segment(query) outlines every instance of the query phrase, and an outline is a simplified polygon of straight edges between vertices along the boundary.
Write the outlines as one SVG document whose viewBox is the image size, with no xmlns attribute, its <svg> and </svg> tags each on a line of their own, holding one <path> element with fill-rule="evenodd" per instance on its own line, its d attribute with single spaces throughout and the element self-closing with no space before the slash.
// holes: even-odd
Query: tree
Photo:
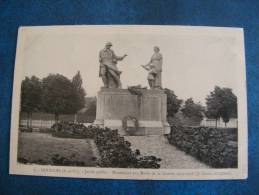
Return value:
<svg viewBox="0 0 259 195">
<path fill-rule="evenodd" d="M 21 112 L 23 112 L 27 113 L 27 128 L 31 128 L 32 124 L 32 113 L 35 112 L 39 111 L 41 107 L 41 102 L 42 88 L 41 81 L 35 76 L 30 77 L 32 78 L 27 77 L 22 81 L 21 88 Z"/>
<path fill-rule="evenodd" d="M 183 104 L 183 108 L 181 110 L 184 116 L 190 118 L 194 120 L 195 122 L 200 123 L 203 118 L 204 109 L 202 105 L 199 103 L 195 103 L 192 98 L 190 98 L 186 100 L 184 106 Z"/>
<path fill-rule="evenodd" d="M 164 91 L 167 96 L 167 116 L 169 116 L 173 117 L 178 111 L 181 105 L 182 101 L 182 100 L 177 98 L 177 97 L 172 90 L 165 88 Z"/>
<path fill-rule="evenodd" d="M 43 87 L 43 108 L 45 112 L 54 114 L 55 116 L 55 121 L 58 122 L 59 120 L 59 115 L 62 114 L 74 114 L 77 110 L 78 108 L 76 107 L 74 102 L 76 98 L 76 95 L 74 87 L 72 83 L 69 79 L 62 75 L 58 74 L 50 74 L 50 75 L 42 79 Z"/>
<path fill-rule="evenodd" d="M 237 115 L 237 98 L 235 94 L 233 94 L 232 89 L 228 88 L 221 88 L 217 86 L 215 86 L 214 91 L 210 92 L 210 96 L 209 94 L 206 99 L 207 111 L 206 113 L 207 117 L 216 119 L 216 128 L 217 126 L 217 120 L 221 117 L 225 123 L 225 126 L 228 121 L 229 121 L 230 117 L 236 117 Z"/>
<path fill-rule="evenodd" d="M 75 95 L 74 98 L 75 98 L 73 102 L 75 110 L 75 115 L 74 122 L 76 122 L 77 118 L 77 113 L 80 109 L 84 107 L 85 103 L 85 96 L 86 94 L 82 86 L 82 79 L 80 73 L 80 71 L 78 71 L 76 75 L 72 78 L 72 83 Z"/>
<path fill-rule="evenodd" d="M 90 100 L 90 97 L 89 99 L 86 111 L 85 112 L 86 115 L 89 116 L 96 116 L 96 105 L 97 107 L 96 102 L 97 101 L 96 97 L 93 98 L 92 96 Z"/>
</svg>

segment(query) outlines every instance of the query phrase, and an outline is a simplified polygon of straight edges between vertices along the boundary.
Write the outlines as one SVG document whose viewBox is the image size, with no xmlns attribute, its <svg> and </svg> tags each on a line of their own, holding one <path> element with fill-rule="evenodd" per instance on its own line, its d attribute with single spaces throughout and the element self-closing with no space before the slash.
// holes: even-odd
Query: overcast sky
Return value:
<svg viewBox="0 0 259 195">
<path fill-rule="evenodd" d="M 34 75 L 40 78 L 46 77 L 49 73 L 57 73 L 62 74 L 71 79 L 79 69 L 81 73 L 84 87 L 88 96 L 95 96 L 102 85 L 102 80 L 98 76 L 99 66 L 98 55 L 100 50 L 104 48 L 106 42 L 110 40 L 113 44 L 112 48 L 118 56 L 128 54 L 124 61 L 118 63 L 118 67 L 122 72 L 121 79 L 123 88 L 127 88 L 127 86 L 136 85 L 148 86 L 147 77 L 147 72 L 139 65 L 148 63 L 153 53 L 153 46 L 159 46 L 163 59 L 162 85 L 167 88 L 172 89 L 179 98 L 186 99 L 191 97 L 196 101 L 205 102 L 205 97 L 213 90 L 215 85 L 232 88 L 235 93 L 237 86 L 237 77 L 236 70 L 237 58 L 235 49 L 236 39 L 228 33 L 214 33 L 213 28 L 208 31 L 204 28 L 200 30 L 190 28 L 186 29 L 175 27 L 170 31 L 165 30 L 161 31 L 152 30 L 148 27 L 119 30 L 119 28 L 104 28 L 90 29 L 86 27 L 75 28 L 71 27 L 57 29 L 53 27 L 50 30 L 46 28 L 36 28 L 26 32 L 23 61 L 24 69 L 23 76 L 30 76 Z"/>
</svg>

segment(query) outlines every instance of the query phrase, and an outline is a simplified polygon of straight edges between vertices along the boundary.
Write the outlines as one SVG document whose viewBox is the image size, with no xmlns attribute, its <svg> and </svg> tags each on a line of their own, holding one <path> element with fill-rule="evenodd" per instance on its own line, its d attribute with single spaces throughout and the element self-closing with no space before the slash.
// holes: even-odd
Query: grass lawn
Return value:
<svg viewBox="0 0 259 195">
<path fill-rule="evenodd" d="M 52 160 L 53 156 L 58 155 L 66 158 L 70 160 L 83 162 L 84 166 L 91 167 L 96 165 L 96 156 L 94 155 L 95 145 L 91 139 L 80 139 L 64 138 L 60 138 L 52 137 L 52 135 L 45 133 L 35 133 L 37 132 L 29 133 L 25 132 L 19 133 L 18 152 L 18 159 L 25 159 L 29 162 L 44 161 L 44 164 L 52 164 Z"/>
</svg>

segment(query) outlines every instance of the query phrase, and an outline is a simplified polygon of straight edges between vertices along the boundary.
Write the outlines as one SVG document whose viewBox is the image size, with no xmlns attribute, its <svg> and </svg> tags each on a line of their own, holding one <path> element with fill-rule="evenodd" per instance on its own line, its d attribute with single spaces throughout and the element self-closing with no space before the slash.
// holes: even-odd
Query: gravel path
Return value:
<svg viewBox="0 0 259 195">
<path fill-rule="evenodd" d="M 199 161 L 193 157 L 178 149 L 174 146 L 170 144 L 164 136 L 125 136 L 125 139 L 129 141 L 132 145 L 132 149 L 139 149 L 142 156 L 143 155 L 153 155 L 162 159 L 161 164 L 160 162 L 161 168 L 180 169 L 206 169 L 210 168 L 209 166 Z"/>
</svg>

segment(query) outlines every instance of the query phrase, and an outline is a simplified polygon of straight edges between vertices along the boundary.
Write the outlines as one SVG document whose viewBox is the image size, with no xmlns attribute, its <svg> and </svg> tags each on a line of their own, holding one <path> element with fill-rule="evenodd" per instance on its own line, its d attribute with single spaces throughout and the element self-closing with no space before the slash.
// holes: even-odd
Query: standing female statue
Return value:
<svg viewBox="0 0 259 195">
<path fill-rule="evenodd" d="M 149 63 L 145 65 L 142 65 L 142 67 L 148 71 L 149 71 L 148 78 L 149 85 L 151 89 L 157 88 L 161 89 L 162 87 L 161 79 L 162 67 L 162 59 L 163 61 L 162 54 L 158 52 L 160 51 L 159 47 L 155 46 L 154 49 L 154 53 Z"/>
</svg>

